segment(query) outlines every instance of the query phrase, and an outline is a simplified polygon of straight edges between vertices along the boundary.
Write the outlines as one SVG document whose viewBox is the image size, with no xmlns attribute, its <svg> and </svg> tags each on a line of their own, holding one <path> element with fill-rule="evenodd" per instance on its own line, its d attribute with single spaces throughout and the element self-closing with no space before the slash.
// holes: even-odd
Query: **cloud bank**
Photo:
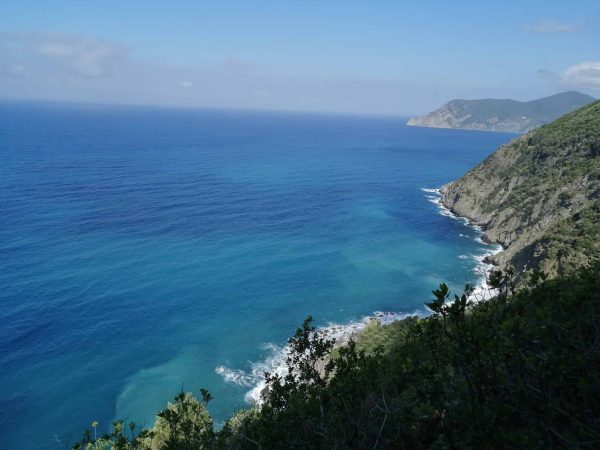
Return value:
<svg viewBox="0 0 600 450">
<path fill-rule="evenodd" d="M 566 82 L 576 86 L 587 87 L 596 89 L 600 89 L 600 61 L 587 61 L 568 68 L 563 74 L 563 78 Z"/>
<path fill-rule="evenodd" d="M 579 63 L 567 68 L 561 73 L 557 73 L 544 69 L 538 70 L 538 75 L 562 89 L 580 89 L 600 92 L 600 61 L 588 61 Z"/>
<path fill-rule="evenodd" d="M 418 87 L 413 84 L 386 80 L 334 79 L 296 75 L 282 75 L 272 68 L 252 62 L 229 58 L 218 61 L 192 61 L 184 67 L 147 61 L 135 57 L 132 50 L 121 43 L 70 34 L 33 32 L 29 33 L 0 33 L 0 98 L 12 98 L 38 100 L 164 105 L 194 107 L 211 107 L 384 113 L 395 114 L 408 112 L 407 105 L 422 104 L 426 107 L 433 106 L 439 102 L 435 93 L 422 95 L 426 87 Z"/>
<path fill-rule="evenodd" d="M 545 19 L 538 22 L 524 26 L 523 30 L 528 32 L 542 34 L 569 33 L 578 32 L 580 28 L 572 24 L 558 22 L 555 20 Z"/>
<path fill-rule="evenodd" d="M 428 80 L 411 82 L 386 78 L 319 77 L 293 73 L 283 74 L 275 68 L 256 63 L 233 58 L 211 61 L 199 61 L 192 58 L 186 66 L 163 64 L 138 58 L 133 50 L 122 43 L 65 33 L 32 32 L 28 33 L 0 33 L 0 99 L 49 100 L 57 101 L 176 106 L 361 113 L 388 114 L 403 114 L 424 113 L 453 98 L 478 98 L 492 96 L 530 98 L 540 95 L 529 86 L 501 87 L 477 86 L 472 83 L 454 84 L 440 80 L 433 83 Z M 600 62 L 588 61 L 573 66 L 560 74 L 542 70 L 538 72 L 555 87 L 600 90 L 599 72 Z"/>
<path fill-rule="evenodd" d="M 76 77 L 93 78 L 100 78 L 110 76 L 116 68 L 128 61 L 128 49 L 120 44 L 58 33 L 0 33 L 0 54 L 3 58 L 0 62 L 0 70 L 16 75 L 25 75 L 32 76 L 62 72 Z"/>
</svg>

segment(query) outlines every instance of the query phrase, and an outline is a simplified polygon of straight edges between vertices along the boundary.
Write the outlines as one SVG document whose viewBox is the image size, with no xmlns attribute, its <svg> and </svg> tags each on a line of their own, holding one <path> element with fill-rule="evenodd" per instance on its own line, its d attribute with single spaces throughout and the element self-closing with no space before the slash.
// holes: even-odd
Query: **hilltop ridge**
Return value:
<svg viewBox="0 0 600 450">
<path fill-rule="evenodd" d="M 525 132 L 557 119 L 561 116 L 594 101 L 593 97 L 578 92 L 570 91 L 526 102 L 507 99 L 452 100 L 440 108 L 423 116 L 410 119 L 406 124 L 412 126 L 465 129 L 474 130 L 511 132 L 520 133 Z"/>
<path fill-rule="evenodd" d="M 551 123 L 524 135 L 502 146 L 494 153 L 459 179 L 444 186 L 441 190 L 443 204 L 455 213 L 466 218 L 483 227 L 487 240 L 501 244 L 504 250 L 490 260 L 501 267 L 511 263 L 520 274 L 528 269 L 539 269 L 553 276 L 565 275 L 600 256 L 600 101 L 596 101 Z"/>
</svg>

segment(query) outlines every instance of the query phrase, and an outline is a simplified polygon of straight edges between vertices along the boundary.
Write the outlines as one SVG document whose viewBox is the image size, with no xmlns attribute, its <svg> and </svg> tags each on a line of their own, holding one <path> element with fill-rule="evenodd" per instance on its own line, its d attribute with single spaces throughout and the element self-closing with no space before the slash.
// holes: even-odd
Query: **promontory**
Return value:
<svg viewBox="0 0 600 450">
<path fill-rule="evenodd" d="M 577 92 L 570 91 L 535 100 L 523 102 L 505 99 L 453 100 L 438 109 L 423 116 L 410 119 L 406 125 L 423 127 L 446 128 L 523 133 L 553 121 L 565 114 L 593 102 L 594 98 L 588 95 Z"/>
<path fill-rule="evenodd" d="M 492 262 L 500 266 L 512 265 L 520 275 L 528 269 L 538 269 L 553 277 L 566 275 L 600 258 L 600 101 L 596 101 L 553 122 L 521 136 L 502 146 L 461 178 L 444 186 L 441 190 L 443 204 L 456 214 L 467 218 L 483 228 L 485 238 L 489 241 L 501 244 L 504 250 L 492 258 Z"/>
</svg>

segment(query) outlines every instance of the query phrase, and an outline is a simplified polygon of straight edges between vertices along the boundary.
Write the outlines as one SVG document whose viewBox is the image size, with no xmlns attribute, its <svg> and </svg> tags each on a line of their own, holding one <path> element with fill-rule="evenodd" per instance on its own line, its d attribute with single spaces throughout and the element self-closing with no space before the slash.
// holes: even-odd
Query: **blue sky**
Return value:
<svg viewBox="0 0 600 450">
<path fill-rule="evenodd" d="M 330 111 L 383 114 L 410 114 L 426 111 L 454 98 L 502 97 L 525 100 L 574 88 L 600 98 L 600 2 L 583 0 L 567 1 L 451 1 L 323 0 L 119 1 L 18 1 L 0 4 L 0 98 L 11 98 L 237 108 Z"/>
</svg>

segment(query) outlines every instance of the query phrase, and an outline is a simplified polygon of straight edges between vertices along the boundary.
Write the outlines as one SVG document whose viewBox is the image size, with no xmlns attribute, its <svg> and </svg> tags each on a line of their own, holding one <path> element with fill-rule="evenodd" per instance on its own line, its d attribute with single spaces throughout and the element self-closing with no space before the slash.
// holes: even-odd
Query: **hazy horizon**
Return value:
<svg viewBox="0 0 600 450">
<path fill-rule="evenodd" d="M 600 98 L 600 5 L 593 1 L 583 0 L 568 5 L 558 1 L 508 1 L 501 4 L 471 4 L 465 0 L 442 5 L 435 2 L 404 2 L 400 5 L 381 0 L 370 2 L 261 1 L 201 2 L 182 1 L 171 7 L 156 1 L 94 4 L 60 0 L 48 8 L 40 1 L 26 1 L 0 6 L 0 99 L 15 100 L 250 110 L 408 116 L 427 112 L 454 98 L 508 98 L 525 101 L 573 89 Z"/>
<path fill-rule="evenodd" d="M 409 119 L 425 112 L 422 111 L 413 113 L 394 113 L 326 110 L 297 110 L 282 108 L 262 108 L 226 106 L 185 105 L 165 104 L 143 103 L 132 103 L 108 101 L 76 101 L 33 99 L 9 98 L 0 98 L 0 104 L 12 103 L 24 105 L 31 105 L 71 109 L 73 108 L 94 109 L 113 108 L 117 109 L 140 108 L 172 110 L 176 111 L 180 110 L 199 111 L 210 112 L 208 111 L 239 113 L 251 113 L 303 115 L 344 116 L 353 116 L 369 118 L 384 118 Z M 537 98 L 519 100 L 525 102 L 537 99 Z M 557 92 L 557 94 L 566 92 L 566 91 Z M 432 106 L 432 110 L 438 108 Z M 437 106 L 443 106 L 443 103 Z"/>
</svg>

